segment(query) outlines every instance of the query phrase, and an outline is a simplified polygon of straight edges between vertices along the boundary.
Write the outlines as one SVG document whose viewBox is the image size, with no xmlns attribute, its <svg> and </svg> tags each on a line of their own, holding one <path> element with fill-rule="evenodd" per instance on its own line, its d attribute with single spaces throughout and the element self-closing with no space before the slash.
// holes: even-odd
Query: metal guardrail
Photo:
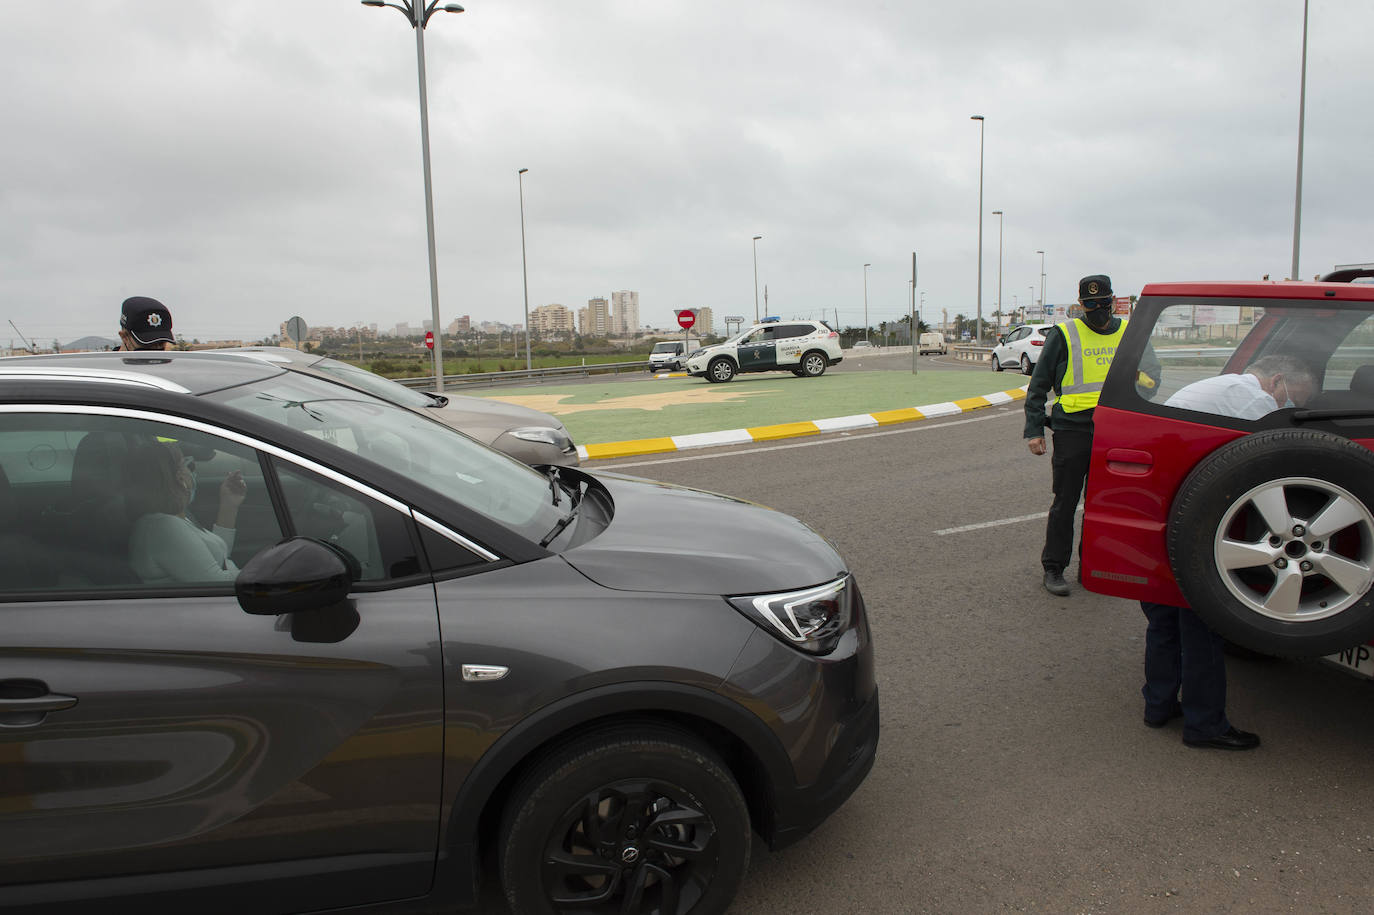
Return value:
<svg viewBox="0 0 1374 915">
<path fill-rule="evenodd" d="M 446 390 L 451 385 L 458 386 L 476 384 L 496 385 L 529 381 L 541 381 L 545 379 L 647 371 L 651 366 L 648 361 L 565 366 L 527 370 L 514 370 L 497 372 L 454 374 L 443 376 Z M 406 387 L 421 389 L 433 384 L 433 376 L 416 378 L 394 379 Z"/>
</svg>

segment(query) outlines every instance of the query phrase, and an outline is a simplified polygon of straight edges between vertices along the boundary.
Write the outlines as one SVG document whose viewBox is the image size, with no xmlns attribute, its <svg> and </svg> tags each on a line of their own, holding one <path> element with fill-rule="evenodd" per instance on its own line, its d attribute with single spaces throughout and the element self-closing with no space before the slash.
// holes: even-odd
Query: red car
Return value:
<svg viewBox="0 0 1374 915">
<path fill-rule="evenodd" d="M 1191 607 L 1225 638 L 1261 653 L 1292 656 L 1342 654 L 1348 666 L 1374 669 L 1367 641 L 1374 637 L 1374 339 L 1374 285 L 1357 281 L 1374 275 L 1372 269 L 1347 269 L 1311 282 L 1177 283 L 1146 285 L 1135 308 L 1095 411 L 1095 432 L 1083 527 L 1082 584 L 1097 593 Z"/>
</svg>

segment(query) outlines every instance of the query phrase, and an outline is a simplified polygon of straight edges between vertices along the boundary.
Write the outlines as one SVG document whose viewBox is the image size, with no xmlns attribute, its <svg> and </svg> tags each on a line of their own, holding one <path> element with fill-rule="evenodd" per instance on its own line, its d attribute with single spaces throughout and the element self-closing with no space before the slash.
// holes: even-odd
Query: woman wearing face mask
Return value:
<svg viewBox="0 0 1374 915">
<path fill-rule="evenodd" d="M 1053 431 L 1052 482 L 1054 497 L 1049 514 L 1041 558 L 1044 589 L 1060 597 L 1071 593 L 1063 574 L 1072 557 L 1074 518 L 1087 475 L 1092 444 L 1093 414 L 1102 385 L 1128 322 L 1113 314 L 1113 295 L 1109 276 L 1093 275 L 1080 279 L 1078 300 L 1084 311 L 1083 317 L 1064 322 L 1048 333 L 1030 381 L 1024 404 L 1025 422 L 1023 435 L 1032 454 L 1043 455 L 1048 451 L 1044 430 L 1047 424 Z M 1059 397 L 1047 414 L 1047 400 L 1052 389 Z"/>
<path fill-rule="evenodd" d="M 176 444 L 158 443 L 135 450 L 129 464 L 130 491 L 128 505 L 135 518 L 130 537 L 130 562 L 135 572 L 144 584 L 166 584 L 231 581 L 239 571 L 228 555 L 233 545 L 238 511 L 248 492 L 240 471 L 229 473 L 219 488 L 219 509 L 213 529 L 207 531 L 186 513 L 197 488 L 194 471 Z"/>
</svg>

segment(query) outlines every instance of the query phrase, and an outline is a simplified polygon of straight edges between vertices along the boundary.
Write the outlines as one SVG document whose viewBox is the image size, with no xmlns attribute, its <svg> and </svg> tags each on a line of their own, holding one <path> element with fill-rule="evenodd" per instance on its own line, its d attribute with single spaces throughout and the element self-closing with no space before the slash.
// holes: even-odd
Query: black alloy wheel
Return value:
<svg viewBox="0 0 1374 915">
<path fill-rule="evenodd" d="M 806 377 L 818 377 L 825 372 L 827 365 L 827 358 L 822 352 L 812 350 L 804 354 L 801 364 L 801 370 Z"/>
<path fill-rule="evenodd" d="M 500 850 L 502 883 L 515 915 L 613 915 L 705 915 L 725 910 L 746 873 L 750 838 L 750 820 L 742 794 L 727 768 L 715 755 L 688 735 L 654 727 L 611 729 L 572 743 L 530 772 L 513 795 L 503 821 Z"/>
</svg>

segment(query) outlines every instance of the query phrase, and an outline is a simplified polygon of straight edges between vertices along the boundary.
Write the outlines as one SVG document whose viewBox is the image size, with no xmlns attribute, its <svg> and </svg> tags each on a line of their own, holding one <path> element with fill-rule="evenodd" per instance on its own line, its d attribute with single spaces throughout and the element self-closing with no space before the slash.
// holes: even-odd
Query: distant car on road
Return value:
<svg viewBox="0 0 1374 915">
<path fill-rule="evenodd" d="M 531 465 L 578 466 L 578 451 L 564 425 L 551 415 L 525 407 L 496 400 L 458 395 L 444 395 L 412 389 L 362 368 L 323 356 L 281 347 L 241 347 L 212 351 L 243 355 L 354 388 L 431 417 L 493 448 Z"/>
<path fill-rule="evenodd" d="M 994 371 L 999 372 L 1007 368 L 1019 368 L 1026 375 L 1031 375 L 1045 341 L 1046 335 L 1054 329 L 1054 323 L 1016 326 L 1000 337 L 992 352 L 992 367 Z"/>
<path fill-rule="evenodd" d="M 866 350 L 877 349 L 869 340 L 857 340 L 850 349 L 855 350 Z"/>
<path fill-rule="evenodd" d="M 681 369 L 689 353 L 701 347 L 700 340 L 693 339 L 685 343 L 681 340 L 673 341 L 665 341 L 655 344 L 648 358 L 650 372 L 675 371 Z"/>
<path fill-rule="evenodd" d="M 942 333 L 935 332 L 919 333 L 918 342 L 919 354 L 937 353 L 942 355 L 947 353 L 947 345 Z"/>
<path fill-rule="evenodd" d="M 750 328 L 720 344 L 698 350 L 689 356 L 687 362 L 688 374 L 716 383 L 730 382 L 738 373 L 787 370 L 800 377 L 818 377 L 829 367 L 843 360 L 839 334 L 820 321 L 795 321 L 783 323 L 780 318 L 772 318 Z"/>
</svg>

